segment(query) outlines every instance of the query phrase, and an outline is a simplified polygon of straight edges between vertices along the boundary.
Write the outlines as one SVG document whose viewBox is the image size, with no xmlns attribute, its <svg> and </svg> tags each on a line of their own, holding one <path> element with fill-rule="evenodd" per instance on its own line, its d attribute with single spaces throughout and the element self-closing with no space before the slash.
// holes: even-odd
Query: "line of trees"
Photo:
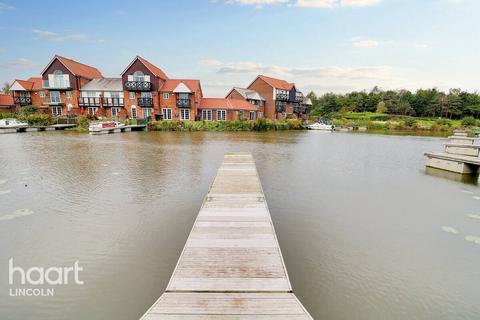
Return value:
<svg viewBox="0 0 480 320">
<path fill-rule="evenodd" d="M 459 119 L 467 116 L 471 116 L 476 118 L 480 118 L 480 94 L 467 92 L 460 89 L 451 89 L 446 93 L 434 88 L 432 89 L 420 89 L 415 92 L 404 90 L 390 90 L 384 91 L 375 86 L 370 92 L 362 91 L 356 91 L 345 94 L 341 94 L 327 93 L 321 96 L 317 96 L 312 92 L 307 95 L 312 101 L 313 105 L 311 115 L 326 115 L 341 112 L 373 112 L 402 115 L 422 117 L 439 117 L 453 119 Z"/>
</svg>

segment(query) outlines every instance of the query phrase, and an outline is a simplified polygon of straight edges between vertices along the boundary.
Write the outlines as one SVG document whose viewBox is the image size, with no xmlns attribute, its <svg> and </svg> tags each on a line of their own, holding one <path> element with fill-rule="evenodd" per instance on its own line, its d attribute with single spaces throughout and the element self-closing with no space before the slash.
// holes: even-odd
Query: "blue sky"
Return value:
<svg viewBox="0 0 480 320">
<path fill-rule="evenodd" d="M 479 54 L 480 50 L 480 0 L 265 0 L 87 1 L 45 1 L 0 0 L 0 31 L 3 35 L 0 45 L 0 82 L 37 76 L 56 53 L 96 67 L 106 76 L 118 76 L 136 55 L 141 55 L 164 70 L 171 77 L 201 79 L 205 95 L 216 97 L 224 96 L 232 86 L 247 86 L 257 74 L 266 74 L 294 82 L 305 92 L 312 90 L 318 93 L 370 89 L 375 85 L 388 89 L 432 87 L 443 89 L 459 87 L 472 91 L 479 90 L 480 78 Z"/>
</svg>

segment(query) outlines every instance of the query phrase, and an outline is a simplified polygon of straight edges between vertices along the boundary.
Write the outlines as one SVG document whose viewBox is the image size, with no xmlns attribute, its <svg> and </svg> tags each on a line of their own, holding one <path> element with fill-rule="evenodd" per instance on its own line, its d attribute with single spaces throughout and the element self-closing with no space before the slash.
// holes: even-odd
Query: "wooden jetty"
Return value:
<svg viewBox="0 0 480 320">
<path fill-rule="evenodd" d="M 293 293 L 256 168 L 252 155 L 244 153 L 231 153 L 224 156 L 223 162 L 205 199 L 165 292 L 143 316 L 140 320 L 181 319 L 313 319 Z"/>
<path fill-rule="evenodd" d="M 480 164 L 480 145 L 474 143 L 479 140 L 476 138 L 468 137 L 468 133 L 466 131 L 456 130 L 453 136 L 449 136 L 449 142 L 445 144 L 445 152 L 432 153 L 425 153 L 427 160 L 426 166 L 462 174 L 476 174 L 479 172 Z"/>
<path fill-rule="evenodd" d="M 125 126 L 108 128 L 106 128 L 96 129 L 95 131 L 91 131 L 90 134 L 95 135 L 111 134 L 115 133 L 119 133 L 135 131 L 142 131 L 146 130 L 146 125 L 129 125 Z"/>
<path fill-rule="evenodd" d="M 32 132 L 47 131 L 64 130 L 69 128 L 73 128 L 77 126 L 76 124 L 54 124 L 56 125 L 44 126 L 28 126 L 6 127 L 0 127 L 0 134 L 5 133 L 15 133 Z"/>
</svg>

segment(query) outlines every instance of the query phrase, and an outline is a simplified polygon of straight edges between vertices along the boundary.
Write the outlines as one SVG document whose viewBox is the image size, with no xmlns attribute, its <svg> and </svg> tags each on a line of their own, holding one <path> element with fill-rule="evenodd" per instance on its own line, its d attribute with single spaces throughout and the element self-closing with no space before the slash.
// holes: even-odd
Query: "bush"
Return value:
<svg viewBox="0 0 480 320">
<path fill-rule="evenodd" d="M 42 114 L 36 113 L 34 114 L 21 114 L 17 115 L 17 119 L 27 122 L 31 125 L 38 126 L 46 126 L 50 125 L 55 124 L 55 119 L 49 114 Z"/>
<path fill-rule="evenodd" d="M 410 118 L 405 118 L 403 121 L 404 125 L 408 127 L 414 127 L 418 121 L 414 118 L 408 117 Z"/>
<path fill-rule="evenodd" d="M 13 112 L 0 112 L 0 119 L 15 118 L 17 117 L 17 114 Z"/>
<path fill-rule="evenodd" d="M 477 122 L 478 121 L 474 118 L 470 116 L 468 117 L 466 117 L 461 120 L 462 127 L 463 126 L 475 126 Z"/>
<path fill-rule="evenodd" d="M 38 112 L 39 108 L 35 106 L 25 106 L 21 108 L 20 113 L 25 115 L 34 114 Z"/>
<path fill-rule="evenodd" d="M 90 121 L 88 117 L 84 115 L 81 115 L 77 117 L 77 128 L 81 129 L 82 130 L 88 130 L 90 123 Z"/>
<path fill-rule="evenodd" d="M 268 127 L 267 124 L 267 120 L 264 118 L 260 118 L 254 121 L 253 130 L 256 131 L 266 131 Z"/>
<path fill-rule="evenodd" d="M 443 118 L 440 118 L 435 120 L 435 124 L 443 126 L 450 126 L 448 127 L 452 126 L 452 124 L 451 120 Z"/>
</svg>

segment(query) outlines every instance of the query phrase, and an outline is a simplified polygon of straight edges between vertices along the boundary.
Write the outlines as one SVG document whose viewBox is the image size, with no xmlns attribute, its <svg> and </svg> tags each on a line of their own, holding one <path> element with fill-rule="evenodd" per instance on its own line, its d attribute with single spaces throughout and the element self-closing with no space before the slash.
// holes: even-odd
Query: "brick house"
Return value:
<svg viewBox="0 0 480 320">
<path fill-rule="evenodd" d="M 43 82 L 43 88 L 45 92 L 45 96 L 42 100 L 42 105 L 50 110 L 53 115 L 79 114 L 86 111 L 78 105 L 80 94 L 80 89 L 94 78 L 103 78 L 101 72 L 95 68 L 61 56 L 56 55 L 47 65 L 41 73 Z"/>
<path fill-rule="evenodd" d="M 167 120 L 197 120 L 201 117 L 198 111 L 203 95 L 200 80 L 182 79 L 167 79 L 160 90 L 160 103 L 162 114 L 162 119 Z"/>
<path fill-rule="evenodd" d="M 269 119 L 276 120 L 280 120 L 285 119 L 288 115 L 293 115 L 299 118 L 306 118 L 309 110 L 305 104 L 303 104 L 304 97 L 302 92 L 297 89 L 294 83 L 290 83 L 286 81 L 262 75 L 260 75 L 245 89 L 234 88 L 227 96 L 229 98 L 244 96 L 241 90 L 247 90 L 252 94 L 256 93 L 264 99 L 263 106 L 259 108 L 259 117 L 263 116 Z M 243 97 L 245 99 L 249 100 L 247 95 L 247 98 Z"/>
<path fill-rule="evenodd" d="M 15 111 L 15 107 L 14 98 L 12 95 L 8 94 L 0 94 L 0 112 L 11 112 Z"/>
<path fill-rule="evenodd" d="M 249 89 L 235 87 L 227 94 L 226 98 L 229 99 L 239 99 L 246 100 L 253 105 L 257 106 L 258 107 L 258 111 L 259 117 L 262 117 L 264 113 L 265 99 L 264 97 L 260 95 L 257 91 Z"/>
<path fill-rule="evenodd" d="M 126 110 L 124 107 L 124 93 L 122 83 L 122 78 L 95 78 L 81 88 L 78 104 L 80 108 L 90 115 L 110 117 L 115 119 L 122 120 L 127 117 Z"/>
<path fill-rule="evenodd" d="M 207 121 L 234 121 L 240 119 L 253 120 L 257 119 L 259 107 L 254 105 L 243 99 L 212 98 L 201 98 L 200 104 L 198 112 L 202 120 Z"/>
<path fill-rule="evenodd" d="M 32 77 L 26 80 L 22 80 L 16 79 L 10 87 L 9 89 L 12 93 L 15 105 L 15 109 L 18 110 L 22 107 L 31 105 L 38 107 L 42 105 L 42 98 L 46 95 L 42 89 L 42 78 L 38 77 Z"/>
</svg>

